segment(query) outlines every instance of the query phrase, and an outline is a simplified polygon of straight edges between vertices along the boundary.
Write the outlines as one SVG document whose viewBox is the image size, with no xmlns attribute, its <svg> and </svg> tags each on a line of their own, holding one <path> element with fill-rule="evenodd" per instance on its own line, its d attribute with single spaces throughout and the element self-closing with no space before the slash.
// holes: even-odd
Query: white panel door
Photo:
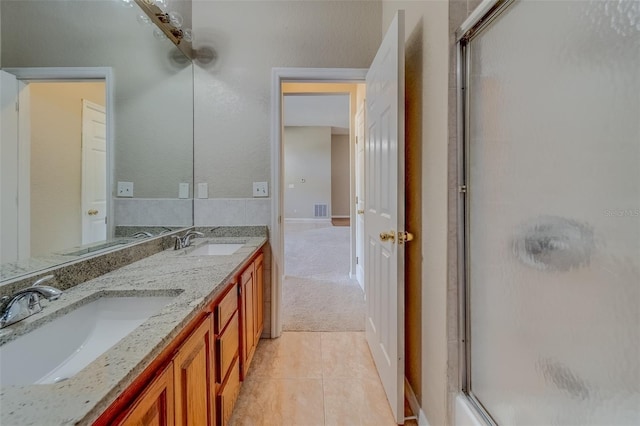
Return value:
<svg viewBox="0 0 640 426">
<path fill-rule="evenodd" d="M 105 107 L 83 100 L 82 121 L 82 213 L 83 222 L 82 245 L 106 240 L 106 118 Z"/>
<path fill-rule="evenodd" d="M 356 279 L 366 295 L 364 276 L 364 204 L 365 195 L 364 191 L 365 183 L 364 169 L 365 121 L 365 107 L 364 103 L 359 107 L 356 117 L 356 183 L 356 214 Z"/>
<path fill-rule="evenodd" d="M 367 131 L 365 153 L 366 194 L 365 199 L 365 278 L 367 295 L 366 337 L 395 419 L 400 424 L 404 423 L 403 405 L 404 401 L 404 246 L 399 243 L 399 234 L 404 234 L 404 11 L 398 11 L 377 53 L 366 77 L 367 93 Z"/>
</svg>

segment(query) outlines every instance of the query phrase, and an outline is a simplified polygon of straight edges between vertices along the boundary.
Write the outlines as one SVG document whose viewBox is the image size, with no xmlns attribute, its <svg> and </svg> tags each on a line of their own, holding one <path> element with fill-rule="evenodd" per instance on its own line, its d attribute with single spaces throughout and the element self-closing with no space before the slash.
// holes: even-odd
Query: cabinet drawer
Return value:
<svg viewBox="0 0 640 426">
<path fill-rule="evenodd" d="M 215 333 L 219 334 L 223 329 L 238 307 L 238 300 L 237 285 L 233 285 L 231 288 L 220 302 L 215 308 Z"/>
<path fill-rule="evenodd" d="M 239 352 L 239 316 L 237 310 L 222 334 L 216 338 L 216 382 L 221 383 L 225 378 L 233 361 L 237 356 Z"/>
<path fill-rule="evenodd" d="M 219 393 L 218 398 L 218 406 L 219 424 L 223 426 L 227 424 L 232 414 L 234 406 L 238 396 L 240 388 L 239 373 L 239 360 L 236 358 L 231 370 L 231 372 Z"/>
</svg>

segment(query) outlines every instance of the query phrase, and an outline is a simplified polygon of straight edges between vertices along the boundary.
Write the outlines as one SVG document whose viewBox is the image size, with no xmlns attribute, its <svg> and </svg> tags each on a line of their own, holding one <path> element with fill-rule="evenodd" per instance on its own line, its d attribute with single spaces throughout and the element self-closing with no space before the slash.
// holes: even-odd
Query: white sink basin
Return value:
<svg viewBox="0 0 640 426">
<path fill-rule="evenodd" d="M 187 253 L 187 255 L 192 256 L 215 255 L 230 255 L 234 253 L 244 246 L 244 244 L 234 243 L 207 243 L 209 244 L 204 244 Z"/>
<path fill-rule="evenodd" d="M 65 380 L 73 376 L 110 348 L 170 302 L 176 296 L 145 296 L 123 297 L 103 296 L 79 307 L 5 344 L 0 347 L 0 385 L 50 384 Z"/>
</svg>

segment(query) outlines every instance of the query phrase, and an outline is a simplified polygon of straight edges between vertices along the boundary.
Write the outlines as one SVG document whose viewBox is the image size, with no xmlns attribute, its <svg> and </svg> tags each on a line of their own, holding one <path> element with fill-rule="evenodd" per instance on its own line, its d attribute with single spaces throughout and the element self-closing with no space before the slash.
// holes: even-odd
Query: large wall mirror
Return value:
<svg viewBox="0 0 640 426">
<path fill-rule="evenodd" d="M 133 241 L 134 235 L 142 238 L 193 225 L 193 72 L 191 60 L 149 22 L 135 2 L 118 0 L 87 0 L 43 1 L 3 0 L 0 4 L 0 92 L 2 104 L 2 126 L 0 142 L 0 282 L 110 247 Z"/>
</svg>

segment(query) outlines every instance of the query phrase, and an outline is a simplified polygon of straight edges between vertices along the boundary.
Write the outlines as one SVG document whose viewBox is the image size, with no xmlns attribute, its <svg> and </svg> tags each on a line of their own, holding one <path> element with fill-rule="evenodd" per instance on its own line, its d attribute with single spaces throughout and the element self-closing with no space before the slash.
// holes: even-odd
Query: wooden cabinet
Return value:
<svg viewBox="0 0 640 426">
<path fill-rule="evenodd" d="M 223 426 L 227 425 L 231 415 L 240 390 L 240 385 L 239 358 L 235 358 L 229 374 L 224 384 L 219 393 L 218 398 L 219 425 Z"/>
<path fill-rule="evenodd" d="M 173 364 L 171 363 L 165 369 L 146 389 L 142 394 L 126 416 L 119 424 L 121 425 L 150 426 L 174 426 L 174 385 Z"/>
<path fill-rule="evenodd" d="M 240 377 L 239 372 L 240 337 L 238 303 L 238 286 L 236 285 L 229 290 L 215 310 L 216 348 L 216 387 L 218 419 L 217 424 L 223 426 L 227 424 L 230 417 L 239 392 Z"/>
<path fill-rule="evenodd" d="M 263 292 L 264 256 L 260 253 L 229 282 L 219 296 L 199 314 L 199 319 L 193 319 L 147 368 L 95 422 L 94 426 L 119 425 L 132 426 L 195 426 L 226 425 L 230 418 L 240 390 L 241 383 L 249 367 L 263 328 Z"/>
<path fill-rule="evenodd" d="M 244 380 L 254 353 L 254 348 L 255 334 L 253 329 L 254 325 L 253 295 L 254 289 L 254 271 L 251 264 L 241 275 L 240 284 L 240 302 L 241 324 L 241 363 L 240 368 L 241 380 Z"/>
<path fill-rule="evenodd" d="M 242 272 L 240 280 L 240 286 L 241 290 L 240 294 L 241 346 L 241 358 L 240 373 L 241 381 L 245 378 L 250 365 L 263 328 L 263 267 L 264 259 L 263 254 L 259 254 L 257 258 Z"/>
<path fill-rule="evenodd" d="M 198 327 L 182 345 L 173 359 L 175 407 L 175 426 L 212 425 L 215 418 L 215 401 L 212 396 L 214 391 L 212 376 L 213 357 L 212 342 L 212 328 L 211 317 L 207 316 Z"/>
<path fill-rule="evenodd" d="M 213 425 L 215 420 L 215 401 L 213 394 L 211 375 L 213 363 L 212 335 L 212 323 L 211 316 L 207 315 L 196 328 L 181 344 L 173 356 L 165 366 L 163 372 L 144 389 L 122 421 L 116 423 L 125 426 L 172 426 Z"/>
<path fill-rule="evenodd" d="M 254 277 L 255 285 L 253 306 L 254 308 L 254 323 L 255 345 L 257 345 L 262 333 L 264 321 L 263 314 L 263 307 L 264 300 L 263 296 L 264 288 L 263 290 L 264 282 L 264 256 L 261 252 L 254 262 L 254 270 L 255 272 Z"/>
</svg>

